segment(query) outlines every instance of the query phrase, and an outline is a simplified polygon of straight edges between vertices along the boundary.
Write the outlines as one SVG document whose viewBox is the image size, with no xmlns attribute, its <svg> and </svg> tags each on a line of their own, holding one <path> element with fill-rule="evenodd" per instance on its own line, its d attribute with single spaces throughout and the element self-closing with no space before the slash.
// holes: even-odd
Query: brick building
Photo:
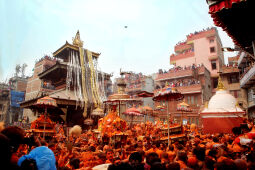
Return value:
<svg viewBox="0 0 255 170">
<path fill-rule="evenodd" d="M 224 85 L 231 95 L 235 97 L 237 101 L 238 102 L 234 104 L 238 104 L 243 110 L 246 110 L 248 106 L 247 103 L 247 94 L 245 89 L 241 89 L 240 87 L 239 70 L 236 64 L 236 66 L 227 65 L 229 66 L 223 66 L 221 70 L 221 77 L 223 85 Z M 236 61 L 231 59 L 231 61 L 235 62 Z"/>
<path fill-rule="evenodd" d="M 146 105 L 151 107 L 152 109 L 154 106 L 154 102 L 153 102 L 151 97 L 149 98 L 139 98 L 136 94 L 142 91 L 153 92 L 154 88 L 154 81 L 152 77 L 150 76 L 143 75 L 142 73 L 137 74 L 135 73 L 128 73 L 130 74 L 125 74 L 125 81 L 127 84 L 125 91 L 127 94 L 131 96 L 131 98 L 136 98 L 137 100 L 136 106 L 137 105 Z"/>
<path fill-rule="evenodd" d="M 167 85 L 174 87 L 183 94 L 184 94 L 184 98 L 185 102 L 189 104 L 192 110 L 192 112 L 187 113 L 183 113 L 177 110 L 177 104 L 180 102 L 174 101 L 167 101 L 155 102 L 155 106 L 168 104 L 169 112 L 176 122 L 180 122 L 182 116 L 184 115 L 189 123 L 194 123 L 199 124 L 199 116 L 198 114 L 201 108 L 205 103 L 205 102 L 209 100 L 212 94 L 211 91 L 211 78 L 209 70 L 205 66 L 201 65 L 200 67 L 195 67 L 197 66 L 183 68 L 179 67 L 172 69 L 165 73 L 159 72 L 156 77 L 155 82 L 155 89 L 154 93 Z M 165 111 L 160 114 L 162 118 L 166 117 Z"/>
<path fill-rule="evenodd" d="M 39 80 L 38 74 L 39 74 L 46 70 L 56 63 L 56 61 L 55 59 L 48 56 L 45 56 L 43 57 L 37 61 L 36 62 L 33 71 L 34 71 L 33 75 L 29 78 L 28 79 L 26 90 L 25 100 L 30 100 L 41 96 L 45 93 L 51 92 L 54 90 L 54 86 L 52 86 L 49 82 L 45 82 L 40 79 Z M 38 117 L 29 109 L 24 109 L 24 115 L 29 117 L 30 121 L 32 121 L 36 119 Z"/>
</svg>

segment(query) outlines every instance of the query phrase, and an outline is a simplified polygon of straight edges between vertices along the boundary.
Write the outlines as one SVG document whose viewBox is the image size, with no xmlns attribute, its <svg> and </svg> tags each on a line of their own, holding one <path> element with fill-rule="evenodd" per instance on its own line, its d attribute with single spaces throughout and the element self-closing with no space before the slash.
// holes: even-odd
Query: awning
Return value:
<svg viewBox="0 0 255 170">
<path fill-rule="evenodd" d="M 252 21 L 253 15 L 254 17 L 255 1 L 253 0 L 217 0 L 219 1 L 213 0 L 207 0 L 207 2 L 210 6 L 209 7 L 209 13 L 210 13 L 215 25 L 221 27 L 232 39 L 235 44 L 236 45 L 240 47 L 244 50 L 250 53 L 252 53 L 253 52 L 252 47 L 252 43 L 255 39 L 255 32 L 254 34 L 255 27 Z"/>
</svg>

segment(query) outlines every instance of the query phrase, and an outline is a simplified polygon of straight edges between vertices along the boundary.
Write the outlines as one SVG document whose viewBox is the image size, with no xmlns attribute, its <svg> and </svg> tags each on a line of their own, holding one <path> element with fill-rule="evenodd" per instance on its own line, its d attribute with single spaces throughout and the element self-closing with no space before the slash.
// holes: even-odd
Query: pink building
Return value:
<svg viewBox="0 0 255 170">
<path fill-rule="evenodd" d="M 202 64 L 210 71 L 212 79 L 212 86 L 217 85 L 218 77 L 218 73 L 222 65 L 224 65 L 224 58 L 222 50 L 222 44 L 216 28 L 212 28 L 201 31 L 193 33 L 188 35 L 187 36 L 186 40 L 183 42 L 178 43 L 175 47 L 175 54 L 170 55 L 170 64 L 172 64 L 176 66 L 185 67 L 191 66 L 193 64 L 200 65 Z M 217 87 L 212 87 L 215 88 Z"/>
</svg>

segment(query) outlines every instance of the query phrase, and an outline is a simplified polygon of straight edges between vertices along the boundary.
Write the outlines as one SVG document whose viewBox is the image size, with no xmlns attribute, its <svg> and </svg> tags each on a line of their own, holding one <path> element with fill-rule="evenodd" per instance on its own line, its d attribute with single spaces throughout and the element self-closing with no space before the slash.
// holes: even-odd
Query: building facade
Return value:
<svg viewBox="0 0 255 170">
<path fill-rule="evenodd" d="M 184 101 L 191 106 L 192 112 L 184 113 L 177 111 L 177 104 L 181 101 L 167 101 L 155 102 L 155 106 L 164 106 L 168 105 L 168 110 L 175 122 L 180 122 L 183 116 L 187 121 L 189 123 L 194 123 L 199 124 L 199 114 L 198 114 L 200 110 L 203 106 L 210 98 L 212 94 L 211 83 L 211 76 L 209 71 L 206 67 L 201 65 L 200 67 L 186 67 L 185 69 L 181 68 L 177 68 L 171 69 L 166 73 L 158 73 L 155 80 L 155 89 L 154 93 L 166 86 L 174 87 L 184 95 Z M 165 118 L 166 116 L 166 111 L 162 111 L 160 117 Z"/>
<path fill-rule="evenodd" d="M 255 76 L 255 58 L 249 54 L 244 52 L 243 51 L 240 55 L 240 57 L 238 60 L 238 66 L 240 73 L 240 86 L 245 92 L 246 90 L 247 100 L 247 109 L 248 117 L 251 118 L 255 118 L 255 87 L 254 89 L 255 82 L 254 84 Z"/>
<path fill-rule="evenodd" d="M 221 77 L 223 85 L 228 89 L 229 93 L 236 98 L 237 103 L 234 104 L 238 105 L 242 110 L 246 111 L 248 107 L 247 100 L 247 90 L 240 88 L 239 70 L 236 64 L 235 66 L 227 65 L 229 66 L 223 66 L 221 70 Z"/>
<path fill-rule="evenodd" d="M 137 99 L 136 103 L 133 103 L 138 106 L 140 105 L 143 106 L 150 106 L 152 109 L 154 106 L 154 102 L 153 102 L 151 97 L 145 98 L 138 97 L 137 94 L 138 93 L 142 91 L 153 92 L 154 90 L 154 79 L 150 76 L 143 75 L 142 73 L 138 73 L 138 74 L 132 72 L 132 73 L 125 74 L 125 81 L 127 85 L 125 91 L 131 98 L 133 98 Z"/>
<path fill-rule="evenodd" d="M 46 93 L 51 92 L 56 88 L 50 84 L 51 83 L 45 81 L 45 83 L 43 80 L 39 79 L 38 75 L 52 66 L 56 63 L 56 59 L 53 58 L 48 56 L 44 56 L 36 62 L 33 71 L 34 71 L 32 76 L 29 78 L 28 79 L 27 86 L 25 92 L 26 92 L 25 99 L 26 100 L 31 100 L 35 98 L 39 97 Z M 26 109 L 25 107 L 23 115 L 30 118 L 28 119 L 31 121 L 36 120 L 37 116 L 31 109 Z"/>
<path fill-rule="evenodd" d="M 217 29 L 213 27 L 214 28 L 209 28 L 201 31 L 190 34 L 186 36 L 186 40 L 175 45 L 174 49 L 175 53 L 175 54 L 170 55 L 170 64 L 172 64 L 176 66 L 177 67 L 181 67 L 183 68 L 191 66 L 192 64 L 199 65 L 203 65 L 208 69 L 211 74 L 212 80 L 212 85 L 214 89 L 217 87 L 218 75 L 218 71 L 219 73 L 220 69 L 224 63 L 224 58 L 222 50 L 222 43 L 218 33 Z"/>
</svg>

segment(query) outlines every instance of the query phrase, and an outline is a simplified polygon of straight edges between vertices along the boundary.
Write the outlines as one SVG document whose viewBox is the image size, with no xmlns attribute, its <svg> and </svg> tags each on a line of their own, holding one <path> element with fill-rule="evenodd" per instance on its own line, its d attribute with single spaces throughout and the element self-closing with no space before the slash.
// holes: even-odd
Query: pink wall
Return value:
<svg viewBox="0 0 255 170">
<path fill-rule="evenodd" d="M 221 50 L 221 42 L 218 38 L 218 34 L 216 30 L 213 29 L 206 32 L 199 33 L 199 34 L 188 37 L 189 43 L 193 42 L 194 48 L 194 56 L 191 57 L 187 55 L 187 57 L 180 57 L 173 55 L 170 58 L 170 62 L 173 63 L 175 62 L 176 66 L 181 66 L 181 67 L 193 65 L 191 64 L 203 64 L 210 72 L 212 77 L 218 77 L 219 67 L 220 67 L 219 60 L 224 61 L 223 56 L 223 54 Z M 211 60 L 216 60 L 217 69 L 213 70 L 212 70 L 211 64 Z M 215 52 L 211 53 L 210 51 L 210 47 L 215 47 Z M 210 39 L 214 39 L 214 41 L 210 43 Z"/>
</svg>

